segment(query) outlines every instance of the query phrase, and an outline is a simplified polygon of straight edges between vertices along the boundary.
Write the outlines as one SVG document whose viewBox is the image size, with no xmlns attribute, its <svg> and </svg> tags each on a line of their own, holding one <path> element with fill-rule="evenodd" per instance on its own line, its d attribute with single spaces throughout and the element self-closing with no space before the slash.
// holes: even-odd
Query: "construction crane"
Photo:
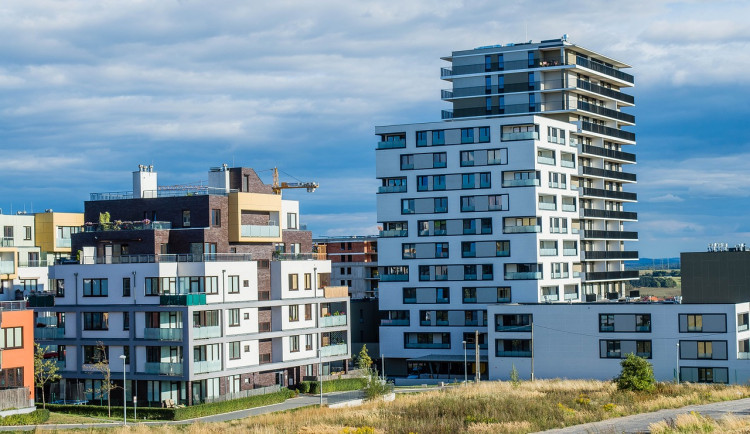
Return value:
<svg viewBox="0 0 750 434">
<path fill-rule="evenodd" d="M 279 182 L 278 168 L 274 167 L 273 170 L 273 180 L 272 189 L 275 194 L 281 194 L 281 189 L 291 189 L 304 188 L 310 193 L 314 192 L 317 187 L 318 189 L 319 184 L 315 182 L 294 182 L 290 183 L 286 182 Z"/>
</svg>

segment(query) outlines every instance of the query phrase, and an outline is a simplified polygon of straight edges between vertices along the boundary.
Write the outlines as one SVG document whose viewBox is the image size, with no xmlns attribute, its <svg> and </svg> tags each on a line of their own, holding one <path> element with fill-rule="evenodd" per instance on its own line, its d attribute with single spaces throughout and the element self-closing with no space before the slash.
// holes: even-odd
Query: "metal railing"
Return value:
<svg viewBox="0 0 750 434">
<path fill-rule="evenodd" d="M 616 69 L 597 62 L 590 61 L 589 59 L 583 58 L 579 56 L 576 56 L 576 65 L 584 67 L 619 79 L 630 83 L 634 83 L 634 78 L 632 75 L 628 74 Z"/>
<path fill-rule="evenodd" d="M 171 229 L 171 222 L 165 221 L 143 222 L 145 221 L 126 221 L 120 222 L 114 221 L 116 222 L 104 223 L 100 223 L 88 225 L 89 224 L 83 226 L 83 232 L 93 232 L 139 230 L 148 230 Z"/>
<path fill-rule="evenodd" d="M 633 239 L 633 240 L 638 238 L 638 233 L 634 231 L 614 231 L 592 230 L 584 230 L 582 238 L 589 239 Z"/>
<path fill-rule="evenodd" d="M 634 133 L 600 125 L 581 121 L 581 130 L 606 135 L 617 138 L 630 141 L 635 141 L 635 135 Z"/>
<path fill-rule="evenodd" d="M 576 87 L 585 90 L 593 92 L 601 95 L 611 97 L 627 103 L 634 104 L 634 97 L 630 95 L 617 91 L 607 88 L 601 86 L 590 82 L 579 79 L 577 79 L 576 83 Z"/>
<path fill-rule="evenodd" d="M 378 193 L 397 193 L 406 192 L 407 190 L 407 186 L 405 185 L 394 185 L 392 186 L 380 186 L 378 189 Z"/>
<path fill-rule="evenodd" d="M 581 173 L 586 175 L 590 175 L 609 178 L 636 182 L 636 174 L 625 172 L 609 170 L 594 167 L 586 166 L 580 166 Z"/>
<path fill-rule="evenodd" d="M 583 216 L 586 217 L 607 218 L 610 219 L 633 220 L 637 220 L 637 213 L 633 212 L 606 210 L 593 209 L 583 208 Z"/>
<path fill-rule="evenodd" d="M 638 259 L 638 251 L 584 251 L 584 259 L 588 260 L 599 259 Z"/>
<path fill-rule="evenodd" d="M 635 123 L 635 116 L 630 114 L 615 110 L 592 104 L 582 101 L 577 101 L 577 109 L 612 118 L 625 122 L 631 123 Z"/>
<path fill-rule="evenodd" d="M 274 252 L 273 256 L 273 260 L 278 261 L 306 260 L 326 260 L 326 254 L 322 253 L 315 252 L 311 253 L 284 253 Z"/>
<path fill-rule="evenodd" d="M 597 272 L 585 272 L 585 281 L 608 280 L 616 280 L 620 279 L 624 280 L 637 279 L 639 278 L 639 274 L 637 270 L 630 270 L 626 271 L 619 271 Z"/>
<path fill-rule="evenodd" d="M 27 306 L 26 305 L 26 301 L 22 300 L 15 300 L 13 301 L 0 301 L 0 311 L 17 311 L 26 310 Z"/>
<path fill-rule="evenodd" d="M 15 243 L 14 242 L 14 238 L 10 237 L 2 237 L 4 238 L 0 238 L 0 247 L 14 247 Z"/>
<path fill-rule="evenodd" d="M 85 265 L 94 264 L 119 264 L 142 263 L 165 263 L 188 262 L 241 262 L 252 261 L 252 255 L 247 253 L 216 253 L 194 254 L 185 253 L 187 254 L 154 254 L 132 255 L 108 256 L 84 256 L 81 263 Z M 67 265 L 71 262 L 63 261 L 58 261 L 57 265 Z"/>
<path fill-rule="evenodd" d="M 406 141 L 407 140 L 403 139 L 402 140 L 382 141 L 377 143 L 377 149 L 388 149 L 405 148 L 406 146 Z"/>
<path fill-rule="evenodd" d="M 637 200 L 637 194 L 628 192 L 610 190 L 594 188 L 587 188 L 585 187 L 581 189 L 584 196 L 594 196 L 614 199 L 629 200 L 633 201 Z"/>
<path fill-rule="evenodd" d="M 581 152 L 584 153 L 589 154 L 615 159 L 632 162 L 636 162 L 636 158 L 635 154 L 619 151 L 607 149 L 601 147 L 589 145 L 581 145 Z"/>
</svg>

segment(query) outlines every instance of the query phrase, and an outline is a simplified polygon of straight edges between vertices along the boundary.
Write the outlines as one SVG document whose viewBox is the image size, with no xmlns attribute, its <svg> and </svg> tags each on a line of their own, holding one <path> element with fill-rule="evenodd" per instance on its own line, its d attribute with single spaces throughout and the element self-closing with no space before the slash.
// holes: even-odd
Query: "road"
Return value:
<svg viewBox="0 0 750 434">
<path fill-rule="evenodd" d="M 679 415 L 695 411 L 704 416 L 708 416 L 714 419 L 718 419 L 729 413 L 739 416 L 750 416 L 750 398 L 737 400 L 698 405 L 693 405 L 675 409 L 667 409 L 649 413 L 645 413 L 564 428 L 546 431 L 546 433 L 605 433 L 609 434 L 616 433 L 640 433 L 647 432 L 650 424 L 664 420 L 674 419 Z"/>
</svg>

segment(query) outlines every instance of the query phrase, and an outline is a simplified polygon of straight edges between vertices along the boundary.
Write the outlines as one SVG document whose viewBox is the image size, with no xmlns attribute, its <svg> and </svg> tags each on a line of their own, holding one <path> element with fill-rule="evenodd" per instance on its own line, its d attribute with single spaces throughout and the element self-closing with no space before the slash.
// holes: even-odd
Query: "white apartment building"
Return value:
<svg viewBox="0 0 750 434">
<path fill-rule="evenodd" d="M 0 227 L 3 231 L 0 243 L 0 300 L 8 301 L 22 299 L 30 293 L 40 291 L 46 291 L 48 282 L 47 269 L 46 252 L 42 252 L 36 240 L 35 214 L 26 214 L 22 212 L 15 215 L 0 214 Z"/>
<path fill-rule="evenodd" d="M 391 361 L 389 370 L 395 376 L 417 373 L 430 362 L 440 375 L 463 375 L 463 346 L 474 348 L 474 330 L 480 329 L 481 371 L 486 373 L 488 305 L 496 303 L 576 302 L 623 297 L 626 280 L 637 278 L 637 272 L 624 270 L 624 260 L 637 258 L 637 252 L 627 250 L 625 242 L 637 240 L 637 232 L 626 231 L 626 224 L 636 219 L 635 213 L 624 210 L 628 203 L 636 202 L 636 194 L 623 191 L 636 177 L 622 169 L 635 161 L 635 155 L 622 149 L 635 144 L 635 135 L 620 128 L 634 125 L 634 117 L 620 110 L 634 105 L 633 97 L 620 91 L 633 85 L 633 77 L 619 70 L 629 65 L 571 43 L 564 38 L 536 43 L 512 44 L 457 51 L 442 59 L 452 63 L 452 69 L 442 68 L 441 78 L 452 83 L 452 89 L 442 91 L 442 99 L 452 103 L 453 111 L 444 111 L 441 122 L 375 127 L 380 140 L 376 152 L 376 177 L 382 182 L 377 195 L 378 224 L 383 227 L 379 241 L 381 352 Z"/>
<path fill-rule="evenodd" d="M 681 381 L 716 383 L 746 384 L 750 379 L 750 332 L 748 328 L 749 302 L 732 304 L 595 303 L 559 304 L 529 304 L 493 305 L 488 308 L 491 325 L 489 335 L 489 379 L 507 380 L 514 365 L 521 378 L 531 378 L 533 365 L 534 378 L 554 378 L 610 380 L 621 373 L 620 361 L 630 353 L 646 358 L 653 366 L 655 376 L 658 381 L 673 381 L 678 371 Z"/>
</svg>

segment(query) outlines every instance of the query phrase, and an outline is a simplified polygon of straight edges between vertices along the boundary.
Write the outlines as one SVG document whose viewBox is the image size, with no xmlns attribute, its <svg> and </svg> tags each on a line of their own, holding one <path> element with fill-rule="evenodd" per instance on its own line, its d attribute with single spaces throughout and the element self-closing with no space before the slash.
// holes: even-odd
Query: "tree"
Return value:
<svg viewBox="0 0 750 434">
<path fill-rule="evenodd" d="M 371 368 L 373 362 L 367 351 L 366 344 L 363 344 L 363 346 L 359 353 L 357 357 L 357 364 L 359 369 L 365 371 L 369 371 Z"/>
<path fill-rule="evenodd" d="M 620 376 L 616 378 L 617 386 L 619 390 L 648 391 L 652 391 L 655 386 L 655 380 L 652 365 L 646 359 L 630 353 L 621 363 L 622 370 Z"/>
<path fill-rule="evenodd" d="M 100 396 L 106 394 L 108 405 L 108 414 L 111 418 L 111 391 L 120 388 L 112 382 L 110 366 L 108 359 L 108 348 L 100 341 L 98 341 L 95 353 L 96 362 L 92 365 L 94 372 L 99 372 L 102 376 L 102 383 L 99 390 Z M 97 392 L 90 388 L 88 392 L 93 394 Z"/>
<path fill-rule="evenodd" d="M 37 343 L 35 343 L 34 364 L 34 376 L 35 386 L 41 389 L 43 406 L 46 410 L 46 404 L 44 388 L 46 384 L 54 382 L 62 378 L 58 372 L 59 369 L 54 359 L 45 359 L 44 356 L 48 349 L 48 347 L 43 348 Z"/>
</svg>

